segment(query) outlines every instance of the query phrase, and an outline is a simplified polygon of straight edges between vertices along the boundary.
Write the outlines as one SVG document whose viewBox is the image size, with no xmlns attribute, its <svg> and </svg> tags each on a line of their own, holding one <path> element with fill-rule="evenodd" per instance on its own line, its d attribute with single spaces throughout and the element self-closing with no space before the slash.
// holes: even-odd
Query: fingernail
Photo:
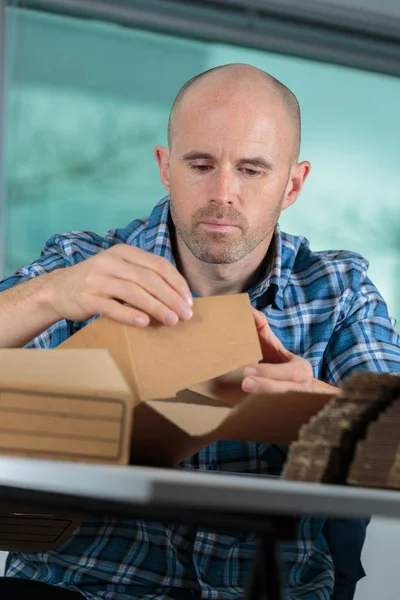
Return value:
<svg viewBox="0 0 400 600">
<path fill-rule="evenodd" d="M 171 326 L 175 325 L 177 324 L 179 320 L 178 316 L 174 313 L 172 312 L 168 312 L 165 317 L 164 321 L 166 325 Z"/>
<path fill-rule="evenodd" d="M 149 323 L 149 319 L 145 317 L 142 317 L 138 316 L 133 318 L 133 323 L 137 326 L 143 327 L 148 325 Z"/>
<path fill-rule="evenodd" d="M 257 376 L 258 372 L 256 368 L 254 367 L 246 367 L 244 371 L 244 376 L 249 376 L 249 377 L 253 376 Z"/>
<path fill-rule="evenodd" d="M 180 311 L 179 316 L 181 320 L 189 320 L 193 315 L 193 313 L 191 309 L 185 307 Z"/>
<path fill-rule="evenodd" d="M 191 294 L 185 294 L 183 298 L 184 298 L 185 302 L 190 306 L 194 305 L 193 304 L 193 299 Z"/>
<path fill-rule="evenodd" d="M 252 379 L 244 379 L 243 383 L 243 387 L 244 391 L 251 392 L 255 391 L 257 389 L 258 385 L 256 381 Z"/>
</svg>

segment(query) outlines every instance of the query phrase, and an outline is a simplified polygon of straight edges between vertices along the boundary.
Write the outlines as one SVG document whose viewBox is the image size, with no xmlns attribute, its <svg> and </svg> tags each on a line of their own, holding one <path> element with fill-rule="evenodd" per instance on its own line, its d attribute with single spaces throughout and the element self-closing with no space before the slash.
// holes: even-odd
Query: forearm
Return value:
<svg viewBox="0 0 400 600">
<path fill-rule="evenodd" d="M 52 282 L 54 273 L 39 276 L 8 289 L 0 292 L 0 348 L 13 348 L 22 347 L 60 319 L 52 305 Z"/>
</svg>

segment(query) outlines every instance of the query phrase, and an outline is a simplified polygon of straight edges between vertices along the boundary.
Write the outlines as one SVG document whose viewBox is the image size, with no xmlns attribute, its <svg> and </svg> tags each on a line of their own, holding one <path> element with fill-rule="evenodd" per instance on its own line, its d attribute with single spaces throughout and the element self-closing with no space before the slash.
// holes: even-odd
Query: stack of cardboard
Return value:
<svg viewBox="0 0 400 600">
<path fill-rule="evenodd" d="M 358 485 L 374 487 L 400 487 L 400 479 L 397 475 L 399 462 L 400 406 L 400 377 L 388 374 L 356 371 L 341 384 L 340 394 L 332 399 L 305 425 L 300 428 L 298 439 L 292 443 L 282 474 L 283 478 L 301 481 Z"/>
</svg>

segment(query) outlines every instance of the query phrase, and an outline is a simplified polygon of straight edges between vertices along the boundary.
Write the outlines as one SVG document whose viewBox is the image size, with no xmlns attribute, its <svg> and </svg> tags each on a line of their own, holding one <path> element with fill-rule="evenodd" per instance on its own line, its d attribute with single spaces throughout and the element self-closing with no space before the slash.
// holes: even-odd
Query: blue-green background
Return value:
<svg viewBox="0 0 400 600">
<path fill-rule="evenodd" d="M 6 144 L 6 199 L 4 228 L 6 236 L 5 273 L 33 260 L 50 234 L 73 229 L 91 229 L 100 233 L 146 214 L 163 194 L 153 153 L 155 143 L 166 143 L 166 127 L 170 106 L 180 86 L 190 77 L 213 66 L 230 62 L 249 62 L 271 73 L 295 91 L 302 108 L 303 122 L 302 156 L 313 164 L 311 175 L 297 204 L 282 215 L 281 226 L 292 233 L 306 235 L 315 249 L 336 248 L 357 250 L 370 260 L 372 277 L 384 295 L 394 316 L 400 317 L 398 280 L 400 248 L 399 191 L 400 79 L 294 58 L 214 43 L 203 43 L 128 29 L 113 25 L 8 9 Z"/>
</svg>

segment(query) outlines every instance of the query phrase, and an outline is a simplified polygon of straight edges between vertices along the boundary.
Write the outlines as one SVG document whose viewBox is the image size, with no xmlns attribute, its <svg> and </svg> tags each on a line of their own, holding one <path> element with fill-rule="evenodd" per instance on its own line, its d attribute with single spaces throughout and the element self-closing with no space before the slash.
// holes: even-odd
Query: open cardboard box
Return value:
<svg viewBox="0 0 400 600">
<path fill-rule="evenodd" d="M 329 395 L 298 393 L 270 395 L 262 394 L 244 394 L 238 385 L 232 389 L 218 386 L 218 378 L 229 373 L 240 372 L 247 365 L 261 360 L 261 350 L 248 295 L 238 295 L 196 299 L 193 318 L 172 328 L 155 324 L 143 329 L 121 325 L 104 318 L 96 319 L 54 350 L 0 350 L 0 453 L 25 456 L 104 463 L 173 466 L 217 440 L 226 439 L 278 443 L 289 443 L 296 438 L 299 428 L 328 401 Z M 35 549 L 57 547 L 60 543 L 41 536 L 34 542 Z M 16 538 L 11 546 L 18 549 L 27 547 Z M 11 514 L 0 510 L 0 519 Z M 3 542 L 0 527 L 0 548 L 6 547 Z"/>
<path fill-rule="evenodd" d="M 172 328 L 156 324 L 144 329 L 124 326 L 103 318 L 94 321 L 59 346 L 60 350 L 90 348 L 107 348 L 132 390 L 134 413 L 130 453 L 130 463 L 158 466 L 173 466 L 213 442 L 223 439 L 232 439 L 260 442 L 287 443 L 296 438 L 300 426 L 319 410 L 327 400 L 327 394 L 291 394 L 287 395 L 245 394 L 239 386 L 225 387 L 218 385 L 218 378 L 231 373 L 233 378 L 248 364 L 258 362 L 263 359 L 248 294 L 238 294 L 221 297 L 209 297 L 195 300 L 194 317 L 188 322 L 182 322 Z"/>
</svg>

